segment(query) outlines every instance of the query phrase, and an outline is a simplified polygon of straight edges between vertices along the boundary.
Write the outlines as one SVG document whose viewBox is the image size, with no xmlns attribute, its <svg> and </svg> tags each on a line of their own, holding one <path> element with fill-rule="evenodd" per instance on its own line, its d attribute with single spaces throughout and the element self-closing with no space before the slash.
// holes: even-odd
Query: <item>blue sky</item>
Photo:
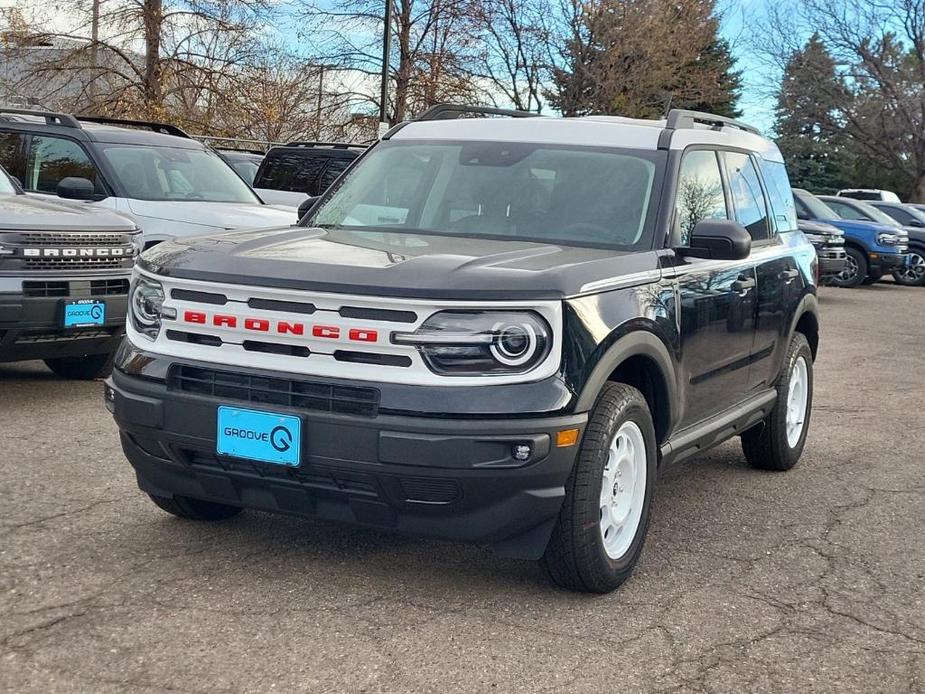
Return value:
<svg viewBox="0 0 925 694">
<path fill-rule="evenodd" d="M 754 33 L 764 18 L 767 6 L 767 0 L 744 0 L 740 1 L 728 0 L 721 11 L 723 19 L 721 32 L 730 43 L 733 54 L 737 60 L 737 68 L 743 72 L 743 91 L 739 106 L 743 112 L 742 119 L 767 132 L 773 124 L 774 96 L 768 92 L 779 76 L 769 73 L 768 65 L 756 56 L 752 40 Z"/>
</svg>

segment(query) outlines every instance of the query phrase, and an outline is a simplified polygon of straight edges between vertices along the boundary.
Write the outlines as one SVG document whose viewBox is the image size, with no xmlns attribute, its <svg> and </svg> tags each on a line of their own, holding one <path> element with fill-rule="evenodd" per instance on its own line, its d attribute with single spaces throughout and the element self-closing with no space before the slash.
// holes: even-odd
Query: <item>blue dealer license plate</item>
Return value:
<svg viewBox="0 0 925 694">
<path fill-rule="evenodd" d="M 217 412 L 217 454 L 294 467 L 300 465 L 301 433 L 301 421 L 299 417 L 225 406 L 219 406 Z"/>
<path fill-rule="evenodd" d="M 63 328 L 94 326 L 105 324 L 106 308 L 105 302 L 87 299 L 85 300 L 66 301 L 64 305 L 63 322 Z"/>
</svg>

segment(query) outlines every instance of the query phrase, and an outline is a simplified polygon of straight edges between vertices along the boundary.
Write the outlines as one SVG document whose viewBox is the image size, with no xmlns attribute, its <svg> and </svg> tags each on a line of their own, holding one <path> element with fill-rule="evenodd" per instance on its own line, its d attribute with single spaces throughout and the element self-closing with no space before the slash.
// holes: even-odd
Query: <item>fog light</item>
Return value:
<svg viewBox="0 0 925 694">
<path fill-rule="evenodd" d="M 531 457 L 532 449 L 529 444 L 514 444 L 512 447 L 512 455 L 515 460 L 522 461 L 527 461 Z"/>
<path fill-rule="evenodd" d="M 104 388 L 104 402 L 107 409 L 110 413 L 114 413 L 115 405 L 115 393 L 114 389 L 107 385 Z"/>
</svg>

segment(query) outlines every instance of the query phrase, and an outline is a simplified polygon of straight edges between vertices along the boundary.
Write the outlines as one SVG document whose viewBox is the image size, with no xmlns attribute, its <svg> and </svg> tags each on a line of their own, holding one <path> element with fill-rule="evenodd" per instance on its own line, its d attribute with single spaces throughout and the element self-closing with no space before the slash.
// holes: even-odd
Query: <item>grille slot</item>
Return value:
<svg viewBox="0 0 925 694">
<path fill-rule="evenodd" d="M 367 308 L 360 307 L 344 306 L 338 312 L 341 317 L 368 320 L 403 323 L 414 323 L 417 319 L 417 314 L 412 311 L 402 311 L 389 309 Z"/>
<path fill-rule="evenodd" d="M 90 258 L 86 257 L 33 257 L 25 258 L 25 267 L 31 270 L 65 270 L 98 269 L 129 267 L 133 264 L 133 258 L 124 256 L 120 257 Z"/>
<path fill-rule="evenodd" d="M 107 279 L 103 280 L 79 281 L 23 281 L 23 296 L 36 298 L 63 297 L 119 296 L 128 294 L 129 283 L 128 279 Z"/>
<path fill-rule="evenodd" d="M 223 294 L 182 289 L 173 289 L 171 292 L 171 298 L 179 300 L 209 304 L 216 305 L 225 305 L 227 302 L 227 297 Z"/>
<path fill-rule="evenodd" d="M 16 344 L 27 344 L 51 342 L 66 342 L 89 339 L 95 339 L 108 338 L 112 337 L 119 328 L 113 328 L 108 330 L 90 329 L 76 329 L 72 332 L 56 332 L 26 331 L 20 334 L 16 339 Z"/>
<path fill-rule="evenodd" d="M 316 307 L 310 303 L 254 298 L 250 298 L 246 304 L 251 308 L 264 310 L 279 311 L 306 314 L 312 314 L 316 311 Z"/>
<path fill-rule="evenodd" d="M 113 246 L 128 245 L 130 237 L 124 234 L 118 233 L 68 232 L 25 232 L 17 235 L 23 245 L 40 247 L 51 246 L 83 247 L 92 246 Z"/>
<path fill-rule="evenodd" d="M 399 480 L 406 501 L 413 503 L 434 504 L 448 504 L 457 500 L 461 495 L 461 490 L 456 480 L 418 477 L 404 477 Z"/>
<path fill-rule="evenodd" d="M 166 330 L 166 338 L 173 341 L 183 342 L 200 345 L 220 347 L 223 343 L 222 339 L 217 336 L 172 330 Z"/>
<path fill-rule="evenodd" d="M 311 411 L 374 417 L 378 414 L 379 392 L 376 388 L 338 385 L 221 371 L 183 365 L 174 365 L 169 372 L 168 387 L 171 390 L 245 402 L 284 406 Z"/>
<path fill-rule="evenodd" d="M 369 364 L 373 364 L 387 366 L 409 367 L 413 364 L 410 357 L 402 355 L 395 355 L 363 352 L 344 350 L 336 350 L 333 354 L 336 361 Z"/>
</svg>

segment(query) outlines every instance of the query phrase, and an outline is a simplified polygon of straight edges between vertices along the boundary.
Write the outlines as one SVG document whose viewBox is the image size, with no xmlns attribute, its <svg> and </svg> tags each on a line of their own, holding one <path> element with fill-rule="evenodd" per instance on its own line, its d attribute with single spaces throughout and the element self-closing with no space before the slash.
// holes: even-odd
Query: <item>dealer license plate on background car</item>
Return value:
<svg viewBox="0 0 925 694">
<path fill-rule="evenodd" d="M 217 412 L 217 454 L 222 455 L 294 467 L 300 465 L 301 435 L 301 421 L 299 417 L 227 406 L 219 406 Z"/>
<path fill-rule="evenodd" d="M 106 310 L 105 302 L 95 300 L 85 299 L 83 300 L 66 301 L 64 305 L 63 322 L 63 327 L 67 328 L 78 327 L 96 326 L 105 324 Z"/>
</svg>

